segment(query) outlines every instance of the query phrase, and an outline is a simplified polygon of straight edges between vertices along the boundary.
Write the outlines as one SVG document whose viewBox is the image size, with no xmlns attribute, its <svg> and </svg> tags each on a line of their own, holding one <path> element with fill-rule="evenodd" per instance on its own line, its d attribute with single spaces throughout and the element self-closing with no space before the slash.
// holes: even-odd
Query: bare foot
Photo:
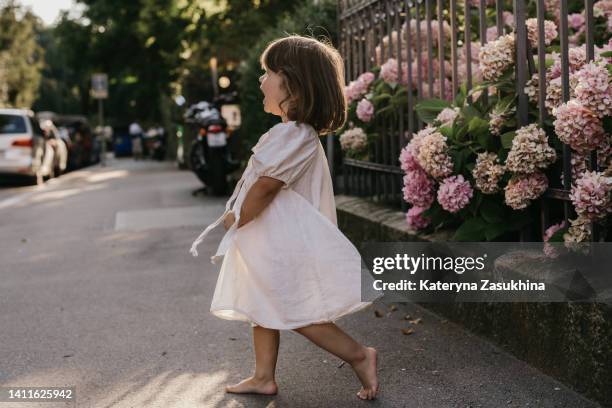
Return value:
<svg viewBox="0 0 612 408">
<path fill-rule="evenodd" d="M 377 375 L 377 350 L 372 347 L 365 347 L 366 358 L 361 361 L 356 363 L 352 366 L 363 386 L 357 394 L 359 398 L 367 400 L 375 399 L 379 386 Z"/>
<path fill-rule="evenodd" d="M 277 385 L 274 380 L 259 380 L 252 376 L 236 384 L 224 387 L 227 393 L 249 393 L 270 395 L 274 395 L 277 393 L 278 389 Z"/>
</svg>

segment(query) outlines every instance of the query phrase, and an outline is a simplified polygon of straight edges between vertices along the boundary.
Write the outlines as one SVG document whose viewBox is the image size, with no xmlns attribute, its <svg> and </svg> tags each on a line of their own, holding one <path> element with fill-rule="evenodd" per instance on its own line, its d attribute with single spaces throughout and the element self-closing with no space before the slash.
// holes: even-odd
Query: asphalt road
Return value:
<svg viewBox="0 0 612 408">
<path fill-rule="evenodd" d="M 279 394 L 271 397 L 224 394 L 223 386 L 251 374 L 254 361 L 249 323 L 221 320 L 208 312 L 220 266 L 208 262 L 223 232 L 220 226 L 199 248 L 200 257 L 194 258 L 187 252 L 196 235 L 222 212 L 225 198 L 192 197 L 190 192 L 201 185 L 191 173 L 177 170 L 171 163 L 136 162 L 124 159 L 70 173 L 42 187 L 0 187 L 0 387 L 76 386 L 77 407 L 436 407 L 591 407 L 598 406 L 563 385 L 480 338 L 414 304 L 402 304 L 393 312 L 383 299 L 371 308 L 340 319 L 339 324 L 358 340 L 379 350 L 380 395 L 376 401 L 360 401 L 355 394 L 360 386 L 349 365 L 340 366 L 341 361 L 292 331 L 282 331 L 277 377 Z M 0 403 L 0 408 L 76 406 L 64 403 Z M 406 314 L 423 320 L 414 326 L 403 319 Z M 416 332 L 404 336 L 400 329 L 412 326 Z M 383 317 L 375 317 L 373 307 L 383 311 Z"/>
</svg>

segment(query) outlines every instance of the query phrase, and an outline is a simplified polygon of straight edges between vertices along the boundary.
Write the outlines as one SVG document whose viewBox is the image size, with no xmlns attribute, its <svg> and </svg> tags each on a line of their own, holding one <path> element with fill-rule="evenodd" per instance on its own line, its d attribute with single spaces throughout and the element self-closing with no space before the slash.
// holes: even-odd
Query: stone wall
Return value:
<svg viewBox="0 0 612 408">
<path fill-rule="evenodd" d="M 595 303 L 420 303 L 424 306 L 462 325 L 466 328 L 495 342 L 525 361 L 605 406 L 612 406 L 612 310 L 608 305 Z M 358 197 L 336 195 L 336 201 L 339 229 L 361 250 L 363 242 L 430 241 L 447 241 L 453 234 L 448 231 L 430 235 L 420 234 L 408 228 L 404 213 L 388 209 Z"/>
</svg>

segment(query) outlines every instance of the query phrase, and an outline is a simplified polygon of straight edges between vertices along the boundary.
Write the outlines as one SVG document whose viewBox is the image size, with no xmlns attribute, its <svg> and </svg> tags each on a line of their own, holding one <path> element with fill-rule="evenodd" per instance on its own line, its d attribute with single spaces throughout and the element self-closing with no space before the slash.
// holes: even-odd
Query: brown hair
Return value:
<svg viewBox="0 0 612 408">
<path fill-rule="evenodd" d="M 344 64 L 341 56 L 331 43 L 304 36 L 291 35 L 270 42 L 260 57 L 262 66 L 278 74 L 283 78 L 285 87 L 288 97 L 280 103 L 281 109 L 287 116 L 289 120 L 310 124 L 321 136 L 330 133 L 342 127 L 347 119 L 347 103 L 344 94 Z M 285 101 L 289 102 L 287 112 L 282 108 Z"/>
</svg>

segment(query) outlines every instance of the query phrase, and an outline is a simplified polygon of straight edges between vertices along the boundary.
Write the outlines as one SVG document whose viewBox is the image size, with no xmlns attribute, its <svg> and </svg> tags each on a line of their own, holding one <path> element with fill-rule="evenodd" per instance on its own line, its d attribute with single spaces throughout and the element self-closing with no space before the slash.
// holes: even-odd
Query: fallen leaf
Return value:
<svg viewBox="0 0 612 408">
<path fill-rule="evenodd" d="M 414 333 L 415 332 L 414 329 L 410 328 L 402 328 L 401 330 L 404 335 L 409 335 Z"/>
<path fill-rule="evenodd" d="M 416 319 L 410 320 L 409 323 L 414 324 L 420 324 L 422 320 L 422 318 L 418 318 Z"/>
</svg>

